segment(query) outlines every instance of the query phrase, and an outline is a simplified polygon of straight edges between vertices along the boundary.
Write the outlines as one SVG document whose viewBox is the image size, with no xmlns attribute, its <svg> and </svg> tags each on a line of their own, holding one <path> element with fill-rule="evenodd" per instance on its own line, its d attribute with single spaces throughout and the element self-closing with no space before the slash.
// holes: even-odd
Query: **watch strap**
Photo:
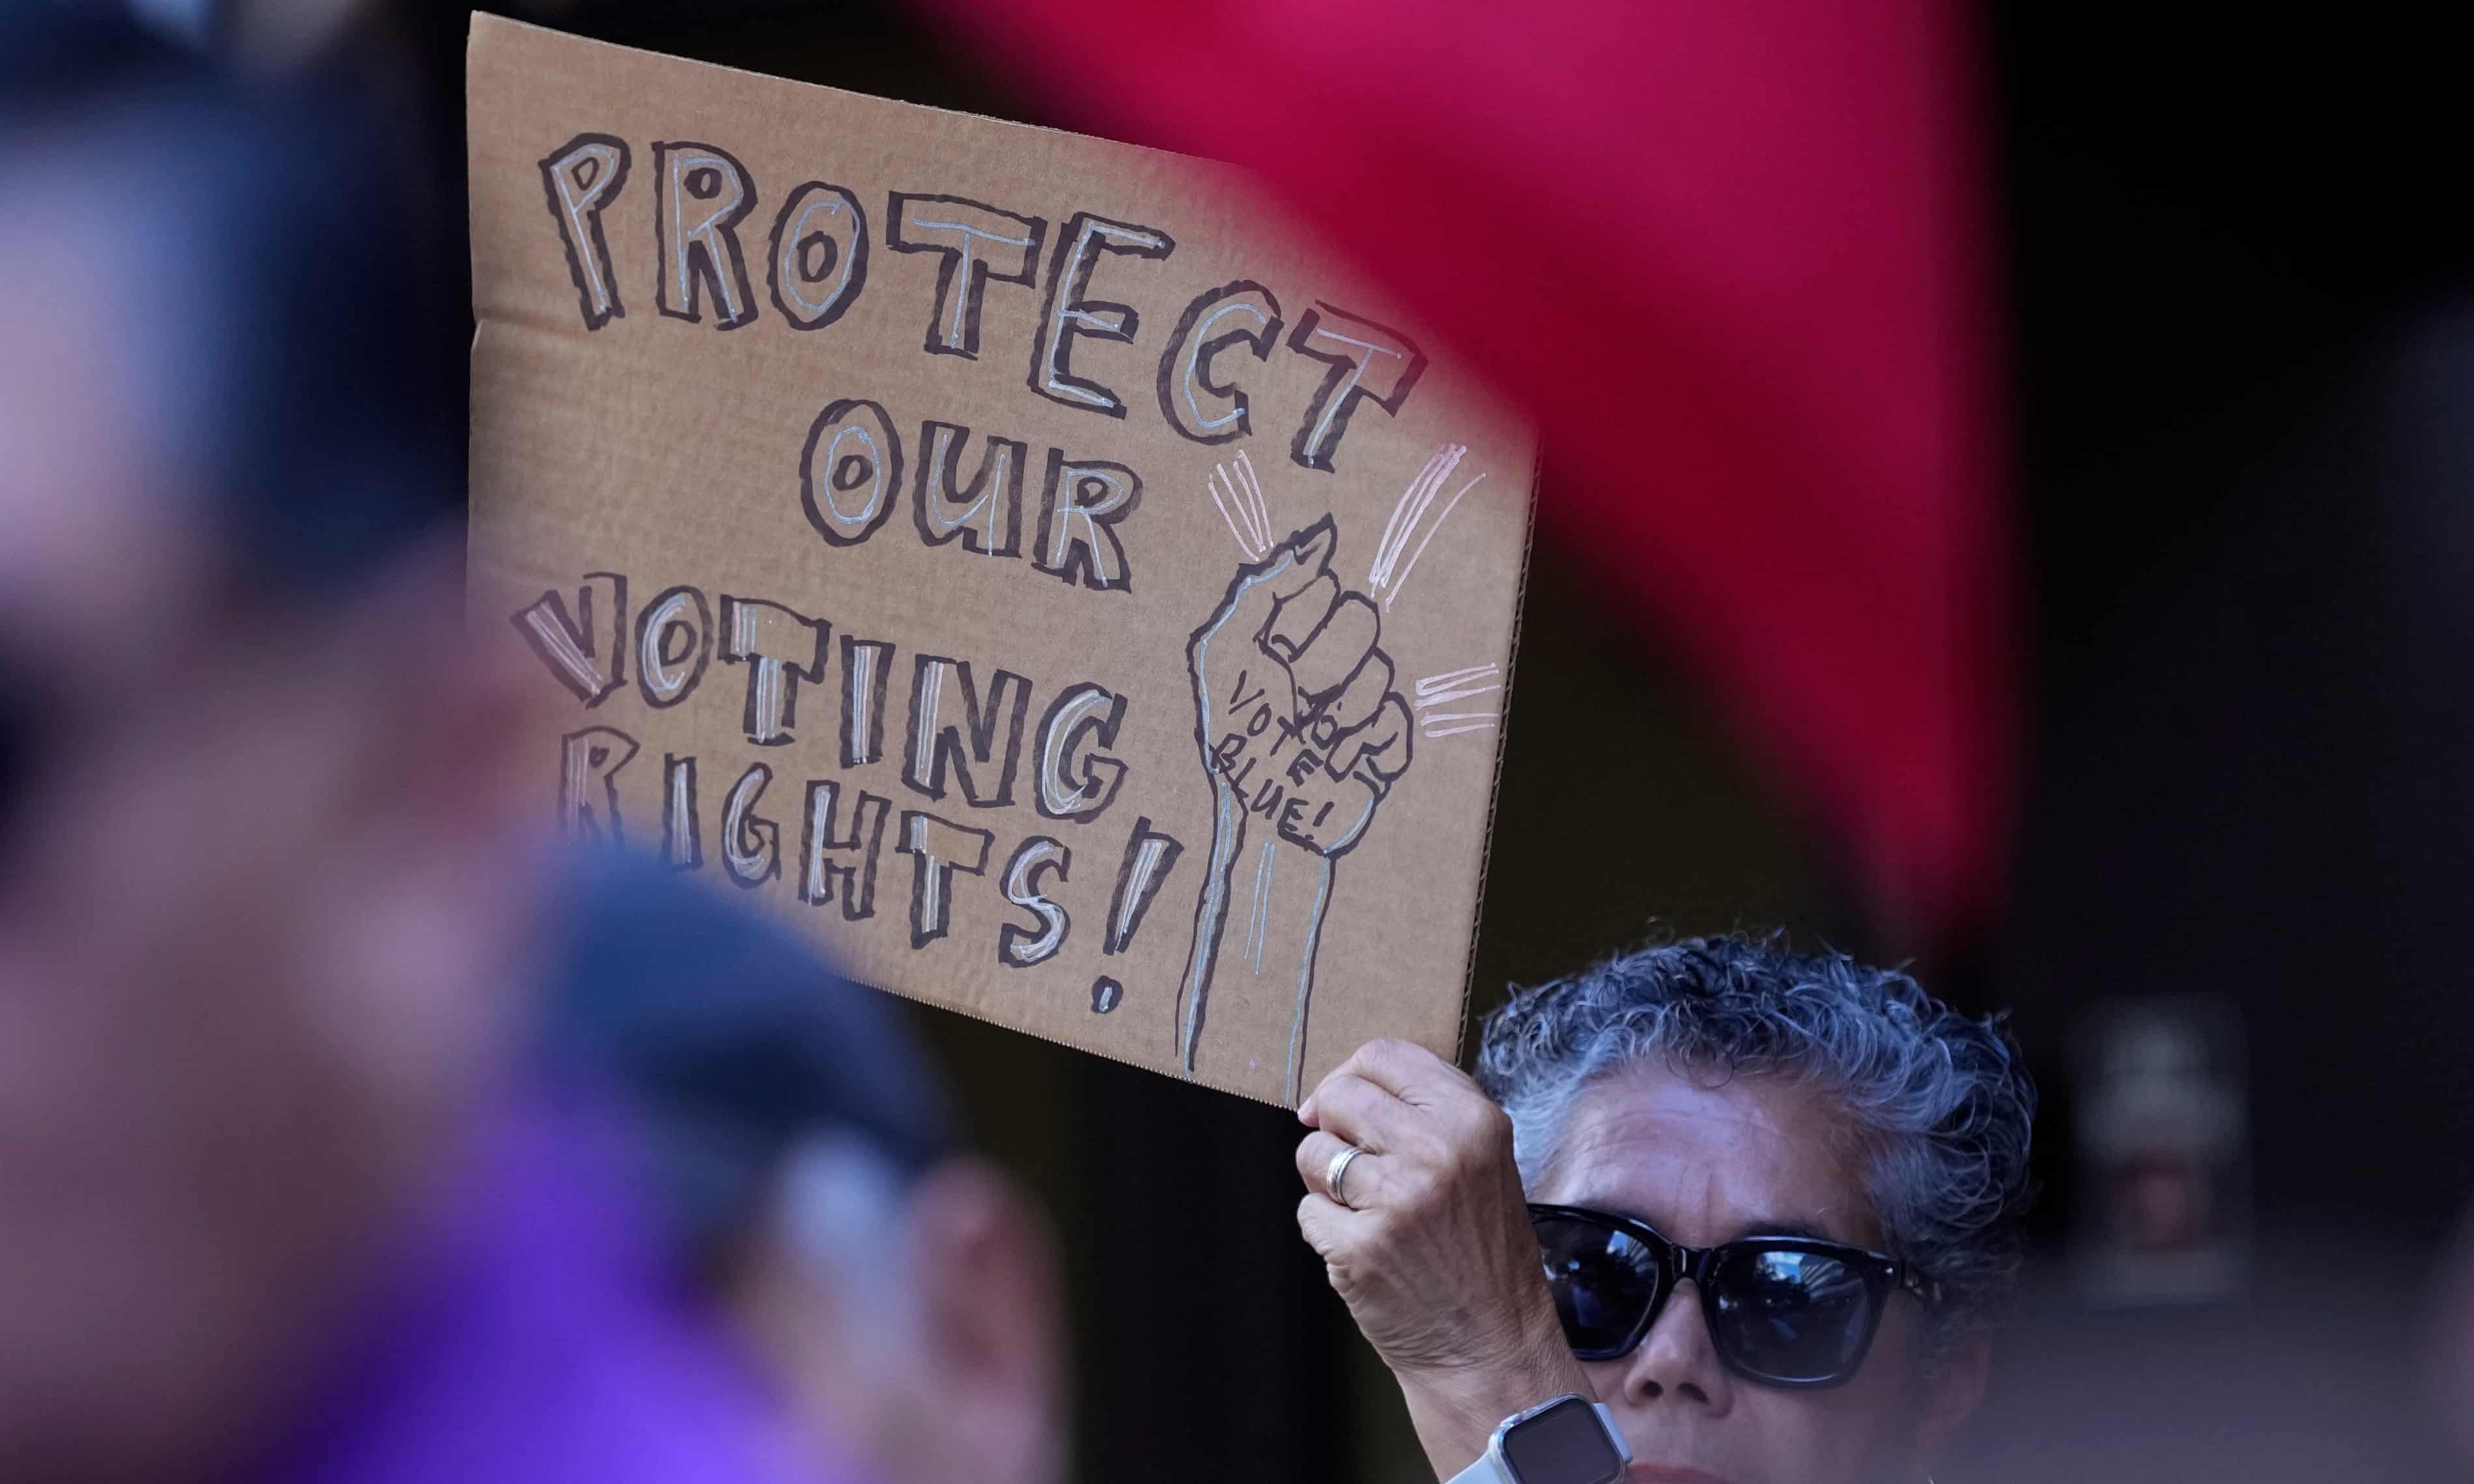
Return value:
<svg viewBox="0 0 2474 1484">
<path fill-rule="evenodd" d="M 1497 1449 L 1491 1441 L 1489 1447 L 1474 1462 L 1452 1477 L 1446 1484 L 1516 1484 L 1501 1461 Z"/>
</svg>

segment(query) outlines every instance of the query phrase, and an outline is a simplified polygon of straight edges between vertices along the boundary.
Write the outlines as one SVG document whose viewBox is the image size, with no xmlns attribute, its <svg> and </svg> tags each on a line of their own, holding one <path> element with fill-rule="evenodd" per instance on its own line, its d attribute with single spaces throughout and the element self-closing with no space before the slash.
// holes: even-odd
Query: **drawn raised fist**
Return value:
<svg viewBox="0 0 2474 1484">
<path fill-rule="evenodd" d="M 1179 1052 L 1188 1073 L 1198 1070 L 1198 1048 L 1215 978 L 1233 969 L 1294 992 L 1288 1093 L 1294 1103 L 1317 941 L 1329 898 L 1333 862 L 1361 840 L 1382 800 L 1412 761 L 1412 712 L 1394 686 L 1394 665 L 1380 646 L 1379 608 L 1363 594 L 1344 589 L 1329 568 L 1337 536 L 1328 515 L 1238 572 L 1218 608 L 1190 639 L 1188 654 L 1198 710 L 1197 742 L 1215 793 L 1213 847 L 1198 904 L 1195 939 L 1179 998 Z M 1231 918 L 1245 926 L 1238 945 L 1225 942 Z"/>
<path fill-rule="evenodd" d="M 1336 536 L 1327 516 L 1239 572 L 1220 607 L 1188 644 L 1204 767 L 1232 791 L 1244 816 L 1266 823 L 1283 839 L 1325 856 L 1343 855 L 1362 835 L 1381 799 L 1411 761 L 1412 714 L 1405 699 L 1395 690 L 1393 662 L 1379 646 L 1379 609 L 1367 596 L 1344 589 L 1328 569 Z"/>
</svg>

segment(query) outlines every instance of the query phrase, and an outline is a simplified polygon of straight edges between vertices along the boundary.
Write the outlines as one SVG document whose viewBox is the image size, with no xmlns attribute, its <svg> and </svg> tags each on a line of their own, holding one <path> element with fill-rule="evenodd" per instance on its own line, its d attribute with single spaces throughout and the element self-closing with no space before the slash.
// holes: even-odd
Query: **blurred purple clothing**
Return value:
<svg viewBox="0 0 2474 1484">
<path fill-rule="evenodd" d="M 599 1119 L 536 1113 L 507 1119 L 484 1140 L 468 1175 L 453 1184 L 381 1283 L 382 1300 L 314 1386 L 262 1484 L 769 1484 L 820 1477 L 795 1466 L 778 1407 L 718 1327 L 666 1270 L 615 1161 L 611 1129 Z M 856 1471 L 821 1484 L 860 1484 Z"/>
</svg>

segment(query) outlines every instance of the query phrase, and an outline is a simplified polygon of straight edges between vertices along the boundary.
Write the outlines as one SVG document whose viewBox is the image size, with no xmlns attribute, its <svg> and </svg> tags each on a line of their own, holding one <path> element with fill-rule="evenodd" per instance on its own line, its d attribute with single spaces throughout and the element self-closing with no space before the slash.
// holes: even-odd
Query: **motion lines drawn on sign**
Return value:
<svg viewBox="0 0 2474 1484">
<path fill-rule="evenodd" d="M 1234 539 L 1249 560 L 1260 562 L 1268 553 L 1273 539 L 1264 492 L 1247 453 L 1239 451 L 1232 465 L 1218 465 L 1205 484 Z"/>
<path fill-rule="evenodd" d="M 1491 663 L 1445 672 L 1419 680 L 1415 685 L 1416 699 L 1413 704 L 1419 713 L 1421 735 L 1433 738 L 1492 729 L 1498 722 L 1496 711 L 1443 711 L 1436 708 L 1446 704 L 1501 691 L 1500 667 Z"/>
<path fill-rule="evenodd" d="M 1425 518 L 1467 450 L 1465 444 L 1440 444 L 1396 503 L 1370 568 L 1370 588 L 1381 593 L 1384 606 L 1388 611 L 1431 541 L 1461 499 L 1487 476 L 1483 471 L 1457 488 L 1429 523 Z M 1408 548 L 1413 537 L 1418 541 L 1414 551 Z"/>
</svg>

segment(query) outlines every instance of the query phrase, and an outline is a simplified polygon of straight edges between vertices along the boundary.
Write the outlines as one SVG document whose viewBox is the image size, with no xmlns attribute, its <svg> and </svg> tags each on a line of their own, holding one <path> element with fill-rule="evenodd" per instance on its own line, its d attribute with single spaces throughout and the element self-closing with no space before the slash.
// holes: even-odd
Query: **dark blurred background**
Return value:
<svg viewBox="0 0 2474 1484">
<path fill-rule="evenodd" d="M 2474 242 L 2462 203 L 2469 106 L 2454 50 L 2379 8 L 2162 14 L 2153 6 L 1999 4 L 1983 13 L 1998 145 L 2029 703 L 2027 766 L 2003 921 L 1918 970 L 1939 993 L 1977 1008 L 2009 1007 L 2048 1091 L 2033 1342 L 2011 1347 L 1984 1428 L 1995 1433 L 2062 1397 L 2122 1424 L 2049 1449 L 2052 1476 L 2167 1477 L 2179 1432 L 2246 1431 L 2262 1456 L 2319 1448 L 2345 1477 L 2416 1476 L 2415 1314 L 2434 1253 L 2474 1187 L 2474 1005 L 2458 969 L 2458 900 L 2474 848 L 2474 441 L 2464 410 L 2474 386 Z M 1396 1400 L 1295 1233 L 1290 1116 L 922 1009 L 989 1146 L 1046 1196 L 1070 1250 L 1081 1477 L 1414 1479 L 1422 1468 Z M 1778 799 L 1626 608 L 1599 601 L 1550 539 L 1535 558 L 1471 1009 L 1644 934 L 1773 925 L 1881 961 L 1915 953 L 1866 921 L 1840 861 Z M 1055 122 L 900 5 L 772 0 L 535 0 L 506 13 L 610 40 L 906 100 Z M 426 0 L 371 0 L 345 49 L 396 89 L 435 170 L 446 241 L 460 219 L 462 10 Z M 2285 1432 L 2248 1413 L 2178 1407 L 2143 1432 L 2163 1370 L 2214 1367 L 2231 1405 L 2308 1395 Z"/>
</svg>

